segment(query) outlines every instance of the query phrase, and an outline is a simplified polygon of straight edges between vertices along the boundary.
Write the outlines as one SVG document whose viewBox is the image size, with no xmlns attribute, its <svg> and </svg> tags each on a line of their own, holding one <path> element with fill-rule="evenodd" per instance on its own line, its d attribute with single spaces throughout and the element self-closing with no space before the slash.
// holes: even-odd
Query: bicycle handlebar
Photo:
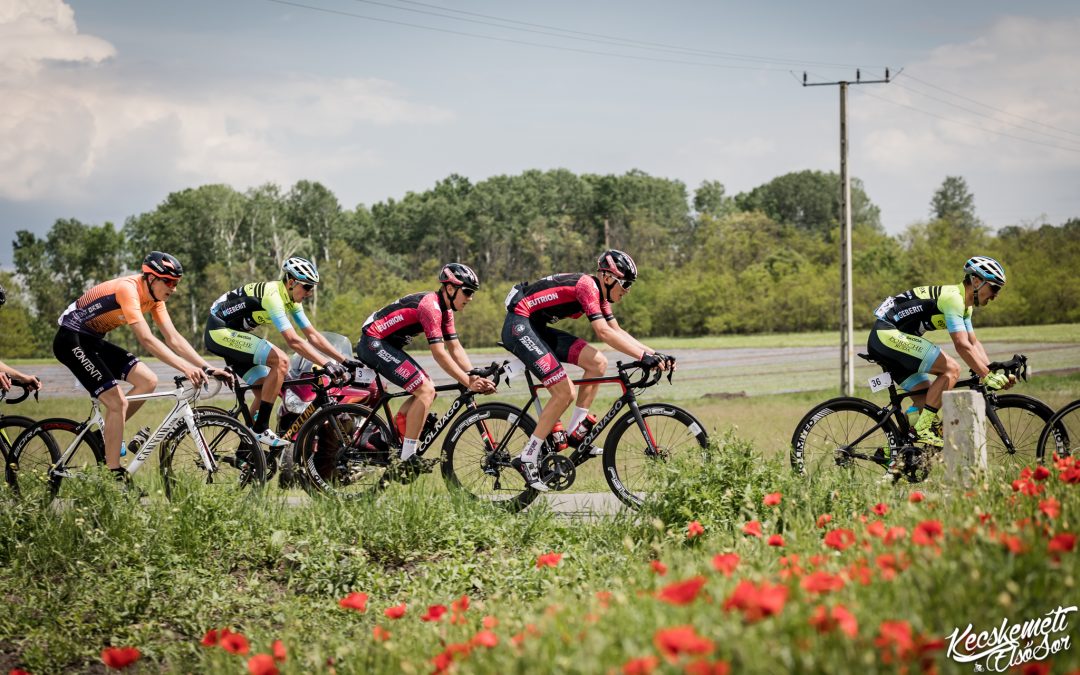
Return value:
<svg viewBox="0 0 1080 675">
<path fill-rule="evenodd" d="M 1007 361 L 1001 362 L 990 362 L 988 365 L 990 372 L 1001 371 L 1010 376 L 1016 376 L 1022 380 L 1027 381 L 1028 368 L 1026 355 L 1020 354 L 1015 354 L 1012 358 Z M 974 371 L 970 371 L 970 377 L 957 383 L 956 388 L 981 386 L 980 378 L 976 375 Z"/>
<path fill-rule="evenodd" d="M 24 382 L 13 380 L 11 382 L 12 388 L 17 387 L 22 390 L 22 394 L 17 397 L 8 399 L 9 390 L 5 391 L 0 391 L 0 401 L 1 401 L 9 405 L 14 405 L 20 403 L 30 396 L 31 390 Z M 36 401 L 38 399 L 38 390 L 32 390 Z"/>
<path fill-rule="evenodd" d="M 657 369 L 649 369 L 639 360 L 625 364 L 620 361 L 616 363 L 617 368 L 622 376 L 628 371 L 640 369 L 642 371 L 641 376 L 634 380 L 627 379 L 626 384 L 629 389 L 643 389 L 656 385 L 663 377 L 665 371 Z M 667 370 L 669 384 L 673 375 L 674 370 Z"/>
</svg>

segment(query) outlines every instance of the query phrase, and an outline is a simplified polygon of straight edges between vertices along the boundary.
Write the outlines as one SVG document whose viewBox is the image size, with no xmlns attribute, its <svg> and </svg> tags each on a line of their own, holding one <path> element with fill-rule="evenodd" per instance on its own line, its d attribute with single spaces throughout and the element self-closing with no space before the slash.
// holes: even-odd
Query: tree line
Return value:
<svg viewBox="0 0 1080 675">
<path fill-rule="evenodd" d="M 646 337 L 835 329 L 839 322 L 839 178 L 834 172 L 806 171 L 786 174 L 744 193 L 729 196 L 719 181 L 705 181 L 691 193 L 682 182 L 631 171 L 622 175 L 578 175 L 566 170 L 532 171 L 475 182 L 453 174 L 428 190 L 349 210 L 320 182 L 300 181 L 287 190 L 271 183 L 241 192 L 225 185 L 206 185 L 169 194 L 154 210 L 129 217 L 121 227 L 59 218 L 44 237 L 20 229 L 13 240 L 16 275 L 0 274 L 10 298 L 0 317 L 0 353 L 5 358 L 50 355 L 57 316 L 90 285 L 135 270 L 146 252 L 156 249 L 174 253 L 185 266 L 185 278 L 168 305 L 175 323 L 198 346 L 208 307 L 223 292 L 247 282 L 279 278 L 279 261 L 296 254 L 316 259 L 323 281 L 309 309 L 320 329 L 357 337 L 364 317 L 404 293 L 433 288 L 440 264 L 455 259 L 475 267 L 485 286 L 458 322 L 467 345 L 493 345 L 501 330 L 504 297 L 512 284 L 558 272 L 592 270 L 600 249 L 626 249 L 638 262 L 641 280 L 615 312 L 627 329 Z M 1061 224 L 1022 224 L 992 232 L 979 221 L 971 192 L 962 177 L 949 176 L 931 197 L 927 219 L 892 237 L 882 230 L 879 211 L 857 179 L 852 182 L 855 324 L 866 328 L 880 299 L 915 285 L 958 282 L 964 260 L 974 253 L 998 257 L 1009 272 L 1009 288 L 990 307 L 979 310 L 977 325 L 1033 324 L 1080 321 L 1080 279 L 1064 272 L 1080 261 L 1080 218 Z M 112 339 L 134 349 L 134 339 L 123 330 Z M 567 328 L 584 335 L 584 322 L 572 322 Z"/>
</svg>

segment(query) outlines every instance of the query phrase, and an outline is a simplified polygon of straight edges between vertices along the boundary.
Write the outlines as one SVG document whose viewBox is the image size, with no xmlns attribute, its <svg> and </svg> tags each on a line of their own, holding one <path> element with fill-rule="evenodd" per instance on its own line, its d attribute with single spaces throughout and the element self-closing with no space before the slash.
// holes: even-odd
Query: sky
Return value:
<svg viewBox="0 0 1080 675">
<path fill-rule="evenodd" d="M 272 181 L 286 188 L 301 179 L 323 182 L 348 209 L 426 190 L 453 172 L 477 182 L 494 175 L 563 168 L 579 173 L 621 174 L 633 169 L 685 182 L 691 192 L 705 180 L 719 180 L 732 195 L 794 170 L 839 171 L 839 87 L 801 87 L 803 71 L 811 82 L 880 78 L 889 66 L 893 82 L 849 87 L 849 172 L 862 180 L 892 234 L 928 217 L 932 193 L 949 174 L 964 177 L 974 195 L 977 213 L 989 227 L 1063 221 L 1080 215 L 1080 3 L 977 1 L 892 3 L 856 1 L 748 3 L 713 0 L 548 0 L 542 4 L 485 0 L 0 0 L 0 266 L 10 267 L 13 233 L 24 228 L 44 235 L 58 217 L 121 225 L 127 217 L 152 210 L 171 192 L 208 183 L 226 183 L 241 191 Z"/>
</svg>

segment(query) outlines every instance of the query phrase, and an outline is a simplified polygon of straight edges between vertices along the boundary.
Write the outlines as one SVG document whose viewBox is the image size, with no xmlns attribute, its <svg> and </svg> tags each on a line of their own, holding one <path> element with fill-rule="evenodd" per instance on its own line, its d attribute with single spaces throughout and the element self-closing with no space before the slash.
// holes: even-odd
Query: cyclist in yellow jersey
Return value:
<svg viewBox="0 0 1080 675">
<path fill-rule="evenodd" d="M 362 365 L 335 349 L 327 339 L 311 324 L 303 310 L 302 302 L 313 293 L 320 279 L 315 263 L 305 258 L 291 257 L 282 266 L 282 280 L 247 284 L 224 294 L 212 304 L 204 335 L 204 342 L 207 350 L 220 356 L 250 384 L 260 383 L 253 406 L 255 417 L 253 429 L 261 443 L 270 447 L 280 447 L 288 444 L 268 428 L 272 407 L 288 371 L 288 359 L 284 352 L 266 340 L 250 333 L 260 325 L 273 325 L 281 334 L 290 349 L 316 364 L 321 364 L 330 376 L 337 378 L 346 375 L 347 369 Z M 293 328 L 290 317 L 307 339 L 301 338 Z"/>
<path fill-rule="evenodd" d="M 912 396 L 913 405 L 922 409 L 914 428 L 920 443 L 942 448 L 939 411 L 943 392 L 951 389 L 960 378 L 960 364 L 933 343 L 922 337 L 925 332 L 944 328 L 948 331 L 958 355 L 979 376 L 986 387 L 993 390 L 1011 387 L 1016 378 L 989 371 L 990 360 L 982 344 L 976 337 L 971 320 L 974 307 L 984 306 L 996 298 L 1006 283 L 1005 271 L 999 261 L 983 256 L 974 256 L 965 263 L 963 283 L 954 285 L 917 287 L 885 299 L 875 311 L 876 321 L 868 340 L 868 351 L 888 370 L 899 387 L 909 392 L 925 392 Z M 929 375 L 937 376 L 932 383 Z"/>
</svg>

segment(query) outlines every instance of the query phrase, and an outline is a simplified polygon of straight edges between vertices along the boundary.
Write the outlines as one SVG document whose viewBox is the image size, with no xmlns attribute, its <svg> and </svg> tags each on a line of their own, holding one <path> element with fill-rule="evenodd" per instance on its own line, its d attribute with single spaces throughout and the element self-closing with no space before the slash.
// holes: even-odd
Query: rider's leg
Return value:
<svg viewBox="0 0 1080 675">
<path fill-rule="evenodd" d="M 158 379 L 155 373 L 144 362 L 139 362 L 125 375 L 125 380 L 133 386 L 125 395 L 130 396 L 151 393 L 156 389 Z M 125 419 L 129 419 L 140 409 L 145 401 L 128 401 Z"/>
<path fill-rule="evenodd" d="M 429 378 L 423 376 L 423 381 L 417 388 L 412 391 L 412 396 L 402 408 L 406 414 L 405 436 L 402 444 L 401 459 L 405 460 L 416 453 L 419 436 L 423 428 L 428 413 L 436 396 L 434 385 Z"/>
<path fill-rule="evenodd" d="M 260 433 L 268 429 L 274 403 L 276 398 L 280 391 L 288 370 L 288 358 L 282 350 L 275 346 L 271 346 L 265 365 L 271 370 L 265 378 L 256 400 L 258 402 L 257 415 L 252 428 L 256 433 Z"/>
<path fill-rule="evenodd" d="M 121 468 L 120 459 L 120 448 L 123 441 L 124 428 L 126 416 L 129 405 L 123 393 L 119 387 L 114 386 L 99 395 L 98 399 L 105 409 L 105 416 L 104 435 L 106 463 L 109 468 L 115 470 Z"/>
<path fill-rule="evenodd" d="M 583 378 L 598 378 L 603 376 L 606 371 L 608 360 L 600 351 L 586 344 L 581 347 L 577 357 L 576 364 L 584 370 Z M 580 423 L 586 417 L 598 391 L 599 384 L 579 385 L 576 406 L 567 429 L 568 433 L 572 433 Z"/>
<path fill-rule="evenodd" d="M 940 409 L 943 393 L 953 388 L 959 379 L 960 369 L 958 362 L 943 351 L 938 356 L 931 368 L 930 373 L 937 376 L 930 386 L 926 396 L 925 404 L 936 409 Z"/>
<path fill-rule="evenodd" d="M 547 387 L 550 397 L 548 402 L 544 407 L 533 433 L 520 456 L 523 461 L 532 463 L 537 460 L 543 440 L 550 434 L 555 424 L 573 400 L 575 395 L 575 387 L 568 377 L 563 378 Z"/>
</svg>

